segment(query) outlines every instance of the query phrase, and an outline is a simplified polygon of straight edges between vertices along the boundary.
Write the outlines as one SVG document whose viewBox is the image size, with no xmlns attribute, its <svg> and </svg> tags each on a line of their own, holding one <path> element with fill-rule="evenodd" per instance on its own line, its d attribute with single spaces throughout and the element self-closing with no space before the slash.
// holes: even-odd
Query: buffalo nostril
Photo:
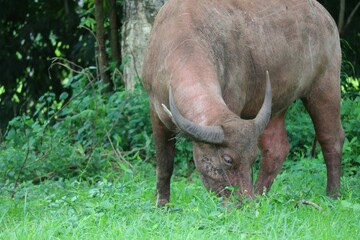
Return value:
<svg viewBox="0 0 360 240">
<path fill-rule="evenodd" d="M 206 163 L 210 162 L 210 158 L 206 157 L 203 157 L 201 160 L 201 162 Z"/>
</svg>

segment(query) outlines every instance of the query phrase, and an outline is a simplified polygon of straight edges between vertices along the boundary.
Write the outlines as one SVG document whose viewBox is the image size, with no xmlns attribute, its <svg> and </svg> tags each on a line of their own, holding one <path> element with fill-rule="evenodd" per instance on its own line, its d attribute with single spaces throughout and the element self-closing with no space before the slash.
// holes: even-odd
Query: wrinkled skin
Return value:
<svg viewBox="0 0 360 240">
<path fill-rule="evenodd" d="M 223 126 L 224 129 L 229 129 L 229 132 L 225 134 L 227 139 L 222 146 L 194 142 L 193 147 L 193 153 L 196 166 L 202 177 L 205 187 L 210 190 L 222 195 L 229 196 L 229 191 L 225 186 L 231 186 L 240 187 L 240 193 L 245 195 L 253 199 L 252 184 L 250 173 L 251 166 L 257 155 L 257 137 L 251 132 L 252 126 L 246 127 L 247 123 L 242 120 L 237 119 Z M 242 129 L 238 127 L 242 125 Z"/>
<path fill-rule="evenodd" d="M 175 143 L 174 135 L 179 132 L 193 141 L 194 161 L 206 188 L 221 195 L 230 195 L 227 186 L 235 186 L 239 194 L 252 198 L 257 194 L 261 194 L 269 190 L 289 150 L 285 127 L 285 113 L 293 101 L 300 98 L 311 116 L 327 167 L 327 192 L 331 197 L 339 196 L 342 148 L 344 135 L 340 120 L 340 92 L 339 81 L 341 58 L 338 33 L 335 23 L 325 9 L 315 0 L 272 0 L 266 1 L 224 0 L 169 0 L 160 11 L 155 21 L 145 59 L 143 74 L 143 84 L 150 97 L 151 118 L 157 157 L 157 199 L 159 207 L 168 203 L 170 198 L 170 180 L 172 175 Z M 261 163 L 258 178 L 253 186 L 250 174 L 251 166 L 256 157 L 259 146 L 261 153 Z M 196 129 L 210 129 L 217 134 L 205 134 L 206 138 L 194 133 Z M 269 71 L 272 93 L 267 94 L 266 71 Z M 196 127 L 183 127 L 181 119 L 185 119 L 186 123 Z M 271 113 L 270 121 L 266 116 Z"/>
</svg>

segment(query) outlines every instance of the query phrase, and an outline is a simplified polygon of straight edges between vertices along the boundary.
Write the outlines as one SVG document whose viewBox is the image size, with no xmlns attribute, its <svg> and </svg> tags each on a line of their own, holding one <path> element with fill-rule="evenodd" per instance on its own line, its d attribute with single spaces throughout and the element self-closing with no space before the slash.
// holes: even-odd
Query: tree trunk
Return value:
<svg viewBox="0 0 360 240">
<path fill-rule="evenodd" d="M 339 33 L 342 32 L 343 24 L 344 26 L 345 10 L 345 2 L 347 1 L 343 0 L 340 0 L 340 6 L 338 22 L 338 29 Z"/>
<path fill-rule="evenodd" d="M 117 12 L 118 8 L 116 6 L 116 0 L 108 0 L 109 5 L 110 19 L 110 35 L 111 51 L 111 55 L 114 62 L 116 62 L 118 68 L 121 64 L 121 55 L 119 42 L 118 29 L 118 19 Z"/>
<path fill-rule="evenodd" d="M 132 91 L 141 76 L 142 72 L 144 54 L 152 24 L 157 13 L 161 6 L 164 4 L 165 0 L 124 0 L 124 18 L 126 21 L 123 26 L 122 39 L 122 49 L 124 69 L 124 78 L 126 90 Z"/>
<path fill-rule="evenodd" d="M 340 32 L 340 36 L 342 36 L 346 33 L 345 32 L 352 20 L 352 19 L 357 11 L 360 7 L 360 0 L 355 7 L 351 12 L 345 24 L 342 28 Z"/>
<path fill-rule="evenodd" d="M 103 0 L 95 0 L 95 9 L 96 31 L 97 48 L 98 66 L 98 70 L 102 79 L 102 80 L 105 84 L 109 84 L 110 82 L 110 78 L 108 70 L 107 72 L 108 63 L 107 54 L 106 56 L 105 39 L 104 19 L 103 8 Z M 111 87 L 109 87 L 105 90 L 109 91 Z"/>
</svg>

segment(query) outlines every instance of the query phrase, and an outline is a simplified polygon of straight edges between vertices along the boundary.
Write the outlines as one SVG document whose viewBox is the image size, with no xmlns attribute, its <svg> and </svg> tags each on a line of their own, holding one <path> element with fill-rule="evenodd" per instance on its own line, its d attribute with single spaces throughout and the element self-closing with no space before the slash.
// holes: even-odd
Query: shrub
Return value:
<svg viewBox="0 0 360 240">
<path fill-rule="evenodd" d="M 73 97 L 68 100 L 68 93 L 63 93 L 58 100 L 53 93 L 48 93 L 41 97 L 36 105 L 37 109 L 33 116 L 24 115 L 14 118 L 9 124 L 5 136 L 5 140 L 0 147 L 0 180 L 16 181 L 32 180 L 38 182 L 44 179 L 65 177 L 80 176 L 85 178 L 97 176 L 104 172 L 116 170 L 131 171 L 131 167 L 135 160 L 145 160 L 154 155 L 151 146 L 151 125 L 149 119 L 147 98 L 141 86 L 137 87 L 133 93 L 127 93 L 122 88 L 110 94 L 106 94 L 102 92 L 106 86 L 100 82 L 95 82 L 85 74 L 78 74 L 71 79 L 67 85 Z"/>
<path fill-rule="evenodd" d="M 305 153 L 310 155 L 310 150 L 314 139 L 315 133 L 313 125 L 310 117 L 305 108 L 300 100 L 297 100 L 289 109 L 287 113 L 286 120 L 286 126 L 288 138 L 290 145 L 290 149 L 289 158 L 293 159 L 298 153 L 304 154 Z"/>
<path fill-rule="evenodd" d="M 360 130 L 360 97 L 357 97 L 352 101 L 348 99 L 344 99 L 342 105 L 341 111 L 342 115 L 342 122 L 346 137 L 344 146 L 343 155 L 343 163 L 344 173 L 350 175 L 355 174 L 359 172 L 360 164 L 360 146 L 359 142 Z"/>
</svg>

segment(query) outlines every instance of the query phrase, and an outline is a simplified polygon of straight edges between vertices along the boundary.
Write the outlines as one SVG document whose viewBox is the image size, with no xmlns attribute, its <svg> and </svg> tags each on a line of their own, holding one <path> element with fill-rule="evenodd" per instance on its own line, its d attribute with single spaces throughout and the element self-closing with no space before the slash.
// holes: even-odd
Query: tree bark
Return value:
<svg viewBox="0 0 360 240">
<path fill-rule="evenodd" d="M 110 34 L 111 52 L 112 60 L 117 63 L 116 64 L 118 68 L 121 64 L 121 54 L 119 41 L 118 30 L 118 18 L 117 13 L 116 0 L 108 0 L 109 2 L 110 25 Z"/>
<path fill-rule="evenodd" d="M 124 77 L 126 91 L 132 91 L 137 83 L 139 82 L 142 72 L 144 54 L 147 44 L 149 35 L 155 16 L 160 8 L 166 0 L 124 0 L 124 19 L 128 20 L 124 24 L 122 34 L 122 49 L 124 69 L 123 77 Z"/>
<path fill-rule="evenodd" d="M 103 6 L 103 0 L 95 0 L 95 9 L 96 31 L 97 48 L 98 66 L 98 70 L 100 74 L 102 81 L 106 84 L 110 84 L 110 77 L 108 70 L 107 72 L 108 63 L 107 54 L 106 56 L 105 39 L 104 19 Z M 110 85 L 109 86 L 106 90 L 106 91 L 110 91 Z"/>
</svg>

